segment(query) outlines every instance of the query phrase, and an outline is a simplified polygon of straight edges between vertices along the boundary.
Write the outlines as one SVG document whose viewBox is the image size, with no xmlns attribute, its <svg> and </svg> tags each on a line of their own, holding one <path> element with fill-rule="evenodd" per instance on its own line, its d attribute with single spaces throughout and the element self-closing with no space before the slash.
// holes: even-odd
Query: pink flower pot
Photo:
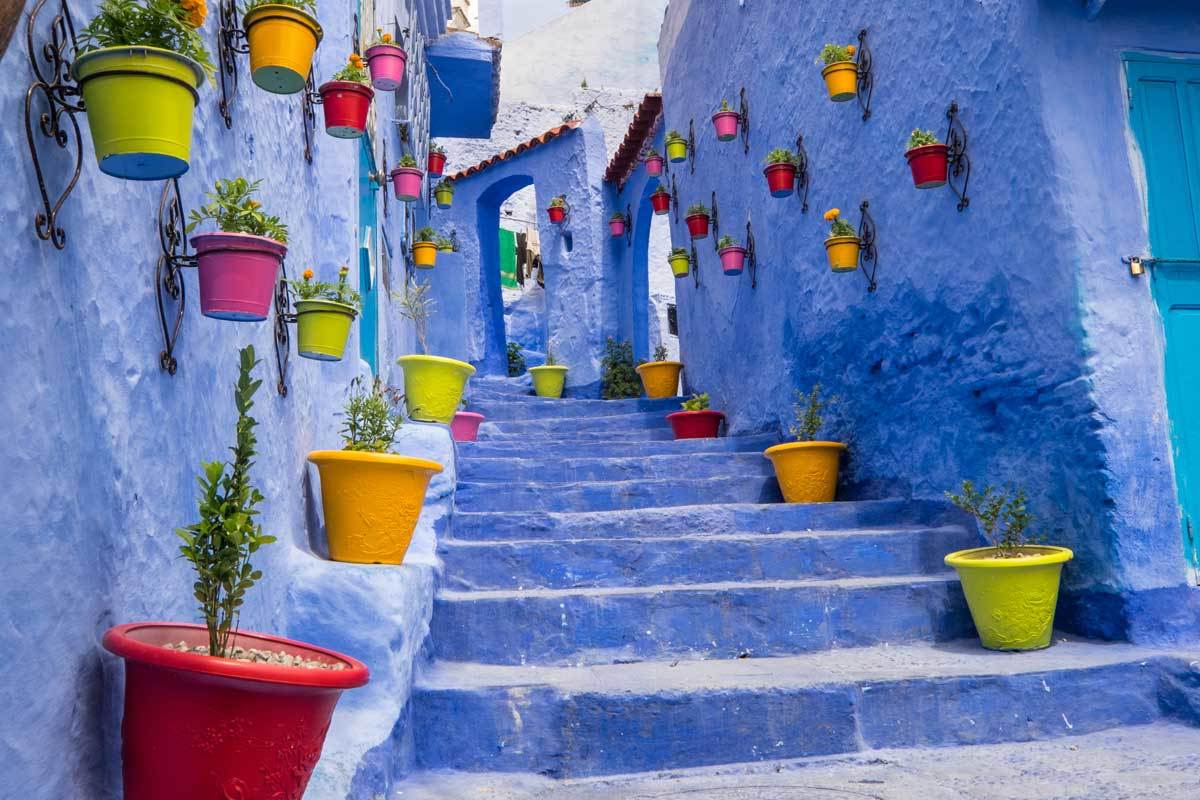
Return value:
<svg viewBox="0 0 1200 800">
<path fill-rule="evenodd" d="M 390 173 L 393 183 L 395 195 L 400 201 L 411 202 L 419 200 L 422 194 L 423 171 L 414 167 L 396 167 Z"/>
<path fill-rule="evenodd" d="M 197 252 L 201 311 L 205 316 L 229 321 L 261 321 L 266 319 L 272 309 L 280 264 L 287 251 L 285 244 L 268 238 L 249 234 L 224 232 L 197 235 L 190 242 Z"/>
<path fill-rule="evenodd" d="M 609 222 L 611 236 L 614 238 L 618 238 L 624 236 L 625 232 L 625 222 L 622 220 L 613 220 Z"/>
<path fill-rule="evenodd" d="M 747 250 L 740 246 L 725 247 L 719 251 L 719 255 L 724 273 L 728 275 L 736 276 L 742 273 Z"/>
<path fill-rule="evenodd" d="M 372 85 L 376 88 L 383 91 L 393 91 L 401 86 L 404 79 L 407 56 L 405 51 L 396 44 L 380 44 L 368 48 L 365 53 L 371 77 Z"/>
<path fill-rule="evenodd" d="M 648 176 L 662 176 L 664 160 L 661 156 L 655 156 L 645 159 L 645 164 Z"/>
<path fill-rule="evenodd" d="M 452 439 L 457 442 L 476 442 L 479 426 L 485 419 L 484 415 L 472 412 L 460 411 L 455 413 L 451 425 Z"/>
<path fill-rule="evenodd" d="M 737 137 L 738 131 L 739 116 L 737 112 L 729 111 L 724 111 L 714 114 L 712 120 L 718 141 L 731 141 Z"/>
</svg>

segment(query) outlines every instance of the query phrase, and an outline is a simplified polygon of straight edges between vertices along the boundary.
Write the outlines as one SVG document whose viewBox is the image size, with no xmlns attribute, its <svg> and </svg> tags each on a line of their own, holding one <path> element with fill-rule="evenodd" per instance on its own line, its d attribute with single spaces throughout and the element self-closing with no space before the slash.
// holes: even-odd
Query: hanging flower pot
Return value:
<svg viewBox="0 0 1200 800">
<path fill-rule="evenodd" d="M 662 156 L 658 154 L 655 150 L 651 149 L 647 154 L 644 161 L 648 175 L 654 177 L 661 176 L 663 172 L 663 168 L 664 162 Z"/>
<path fill-rule="evenodd" d="M 416 161 L 409 154 L 401 157 L 398 165 L 389 173 L 393 183 L 394 192 L 397 199 L 403 202 L 413 202 L 421 199 L 424 173 L 416 167 Z"/>
<path fill-rule="evenodd" d="M 200 63 L 176 52 L 152 47 L 111 47 L 84 53 L 75 60 L 72 69 L 81 89 L 99 168 L 108 175 L 131 180 L 165 180 L 183 175 L 189 168 L 194 109 L 198 99 L 197 90 L 206 78 Z"/>
<path fill-rule="evenodd" d="M 451 423 L 451 432 L 453 440 L 457 442 L 476 442 L 479 426 L 485 419 L 484 415 L 467 411 L 457 411 Z"/>
<path fill-rule="evenodd" d="M 405 75 L 407 55 L 404 49 L 394 42 L 392 34 L 377 29 L 376 40 L 364 53 L 369 68 L 372 86 L 381 91 L 394 91 L 402 85 Z"/>
<path fill-rule="evenodd" d="M 675 279 L 686 277 L 689 273 L 690 263 L 690 254 L 685 248 L 674 248 L 669 255 L 668 261 Z"/>
<path fill-rule="evenodd" d="M 737 137 L 740 118 L 738 113 L 730 109 L 727 100 L 722 100 L 720 110 L 713 115 L 712 119 L 717 139 L 723 142 L 732 141 Z"/>
<path fill-rule="evenodd" d="M 669 398 L 677 395 L 680 374 L 683 366 L 681 362 L 665 360 L 665 347 L 662 352 L 663 359 L 644 363 L 635 368 L 641 379 L 647 398 Z"/>
<path fill-rule="evenodd" d="M 551 223 L 556 224 L 560 224 L 564 222 L 568 210 L 565 196 L 560 195 L 553 198 L 546 210 Z"/>
<path fill-rule="evenodd" d="M 414 420 L 447 424 L 451 422 L 459 407 L 462 395 L 468 380 L 476 371 L 472 365 L 454 359 L 425 355 L 407 355 L 398 358 L 397 362 L 404 370 L 404 395 L 408 416 Z"/>
<path fill-rule="evenodd" d="M 744 268 L 745 259 L 748 251 L 743 247 L 735 243 L 731 236 L 722 236 L 719 241 L 719 247 L 718 252 L 724 273 L 730 276 L 736 276 L 741 274 Z"/>
<path fill-rule="evenodd" d="M 252 79 L 255 84 L 269 92 L 279 94 L 294 94 L 304 90 L 311 69 L 315 50 L 323 36 L 323 31 L 313 16 L 294 6 L 278 4 L 255 5 L 244 17 L 242 27 L 247 39 Z"/>
<path fill-rule="evenodd" d="M 431 269 L 435 267 L 438 250 L 437 244 L 432 241 L 417 241 L 412 245 L 413 253 L 414 265 L 419 268 L 426 269 Z"/>
<path fill-rule="evenodd" d="M 831 101 L 844 102 L 854 99 L 857 95 L 858 65 L 853 59 L 857 50 L 855 45 L 843 45 L 826 44 L 817 59 L 817 63 L 824 65 L 822 72 Z"/>
<path fill-rule="evenodd" d="M 616 213 L 609 219 L 610 234 L 612 238 L 619 238 L 625 236 L 626 224 L 625 214 Z"/>
<path fill-rule="evenodd" d="M 431 141 L 429 145 L 429 149 L 427 157 L 427 170 L 430 178 L 439 178 L 442 176 L 447 159 L 445 151 L 435 142 Z"/>
<path fill-rule="evenodd" d="M 825 220 L 831 223 L 831 236 L 825 240 L 828 260 L 832 271 L 837 272 L 851 271 L 858 268 L 860 247 L 861 243 L 856 230 L 847 222 L 840 217 L 840 210 L 835 208 L 826 212 L 824 216 Z"/>
<path fill-rule="evenodd" d="M 665 136 L 665 146 L 667 157 L 672 163 L 679 163 L 685 161 L 688 156 L 688 141 L 677 131 L 672 130 Z"/>
<path fill-rule="evenodd" d="M 438 208 L 443 209 L 447 209 L 451 208 L 455 191 L 453 182 L 446 180 L 442 180 L 435 188 L 435 201 Z"/>
<path fill-rule="evenodd" d="M 709 410 L 709 395 L 705 393 L 694 395 L 682 404 L 684 410 L 666 415 L 667 419 L 672 428 L 675 439 L 718 438 L 721 424 L 726 417 L 723 413 Z"/>
<path fill-rule="evenodd" d="M 652 208 L 655 215 L 666 215 L 670 212 L 671 195 L 660 185 L 650 196 Z"/>
<path fill-rule="evenodd" d="M 290 286 L 299 298 L 295 304 L 298 331 L 297 348 L 300 356 L 323 361 L 337 361 L 342 359 L 352 323 L 357 315 L 360 300 L 357 292 L 348 285 L 349 268 L 344 266 L 339 269 L 338 283 L 313 282 L 314 273 L 311 268 L 305 270 L 300 281 L 289 281 Z"/>
<path fill-rule="evenodd" d="M 771 196 L 777 198 L 784 198 L 793 194 L 797 175 L 797 157 L 792 151 L 781 148 L 770 151 L 765 160 L 767 165 L 764 170 Z"/>
<path fill-rule="evenodd" d="M 905 155 L 911 171 L 915 187 L 919 189 L 929 189 L 944 186 L 947 181 L 949 148 L 944 144 L 940 143 L 932 132 L 917 129 L 912 132 Z"/>
<path fill-rule="evenodd" d="M 535 394 L 540 397 L 557 399 L 562 397 L 565 385 L 565 379 L 569 369 L 568 367 L 552 363 L 541 366 L 530 367 L 528 371 L 532 377 Z"/>
<path fill-rule="evenodd" d="M 437 251 L 440 253 L 453 253 L 455 250 L 454 242 L 450 239 L 438 236 L 436 239 Z"/>
<path fill-rule="evenodd" d="M 709 232 L 710 218 L 710 212 L 707 206 L 700 204 L 693 204 L 688 208 L 685 220 L 692 240 L 701 240 L 707 238 Z"/>
</svg>

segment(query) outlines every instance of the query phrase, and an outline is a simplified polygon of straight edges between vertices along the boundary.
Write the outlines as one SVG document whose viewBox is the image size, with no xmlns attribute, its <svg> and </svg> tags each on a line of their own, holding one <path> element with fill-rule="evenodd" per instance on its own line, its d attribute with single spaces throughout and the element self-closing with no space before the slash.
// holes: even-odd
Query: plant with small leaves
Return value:
<svg viewBox="0 0 1200 800">
<path fill-rule="evenodd" d="M 857 230 L 848 222 L 840 216 L 841 212 L 839 208 L 831 208 L 823 216 L 826 221 L 831 223 L 830 237 L 857 237 Z"/>
<path fill-rule="evenodd" d="M 814 385 L 808 394 L 798 390 L 795 393 L 795 401 L 793 405 L 793 422 L 789 427 L 789 434 L 798 441 L 806 442 L 815 440 L 823 425 L 824 419 L 824 410 L 838 401 L 837 397 L 821 400 L 821 384 Z"/>
<path fill-rule="evenodd" d="M 997 490 L 988 485 L 981 491 L 977 490 L 972 481 L 964 480 L 961 485 L 961 494 L 946 493 L 947 500 L 977 519 L 982 533 L 994 549 L 998 558 L 1019 558 L 1023 556 L 1022 548 L 1029 542 L 1026 533 L 1034 518 L 1027 508 L 1027 496 L 1022 489 Z"/>
<path fill-rule="evenodd" d="M 643 160 L 646 160 L 654 158 L 662 158 L 655 148 L 649 148 L 646 152 Z"/>
<path fill-rule="evenodd" d="M 381 45 L 398 46 L 394 36 L 390 32 L 386 32 L 381 28 L 375 28 L 375 36 L 371 44 L 372 47 Z"/>
<path fill-rule="evenodd" d="M 244 7 L 244 14 L 257 7 L 265 5 L 283 5 L 299 9 L 311 15 L 316 16 L 316 0 L 246 0 Z"/>
<path fill-rule="evenodd" d="M 588 81 L 587 83 L 586 77 L 584 77 L 581 83 L 580 88 L 585 90 L 589 88 L 588 85 Z"/>
<path fill-rule="evenodd" d="M 668 350 L 663 344 L 658 344 L 655 349 L 653 359 L 656 362 L 662 362 L 667 360 L 668 356 Z"/>
<path fill-rule="evenodd" d="M 737 242 L 729 235 L 723 235 L 719 238 L 717 246 L 718 250 L 723 250 L 725 249 L 739 246 Z"/>
<path fill-rule="evenodd" d="M 214 220 L 220 230 L 227 233 L 245 233 L 269 238 L 283 244 L 288 242 L 287 226 L 276 216 L 264 214 L 261 210 L 261 203 L 251 196 L 260 189 L 261 179 L 251 182 L 242 177 L 232 179 L 220 179 L 215 182 L 213 192 L 207 193 L 210 202 L 192 210 L 186 230 L 190 233 L 202 222 L 209 219 Z"/>
<path fill-rule="evenodd" d="M 401 316 L 410 320 L 413 324 L 422 354 L 428 354 L 427 337 L 428 321 L 437 303 L 428 295 L 430 285 L 420 283 L 413 277 L 406 283 L 403 293 L 392 294 L 399 304 Z"/>
<path fill-rule="evenodd" d="M 522 352 L 522 348 L 520 344 L 516 342 L 508 342 L 507 347 L 507 371 L 509 377 L 515 377 L 523 374 L 526 370 L 526 363 Z"/>
<path fill-rule="evenodd" d="M 552 347 L 549 343 L 547 343 L 545 363 L 546 366 L 557 366 L 558 362 L 553 352 Z"/>
<path fill-rule="evenodd" d="M 439 238 L 437 232 L 431 227 L 426 226 L 417 230 L 414 236 L 414 241 L 418 243 L 429 242 L 436 243 L 437 239 Z"/>
<path fill-rule="evenodd" d="M 252 345 L 239 352 L 239 376 L 234 389 L 234 400 L 237 411 L 236 438 L 230 462 L 215 461 L 202 463 L 202 474 L 198 478 L 200 496 L 198 501 L 199 521 L 176 531 L 183 543 L 180 548 L 181 555 L 191 563 L 196 573 L 193 591 L 208 631 L 209 655 L 227 658 L 232 640 L 237 635 L 238 623 L 246 593 L 264 574 L 252 566 L 250 558 L 262 547 L 275 541 L 275 537 L 264 534 L 256 519 L 263 496 L 251 483 L 249 474 L 256 454 L 255 419 L 250 415 L 254 395 L 262 383 L 252 377 L 258 363 Z"/>
<path fill-rule="evenodd" d="M 610 217 L 610 222 L 625 222 L 625 217 L 624 213 L 620 212 L 614 212 Z"/>
<path fill-rule="evenodd" d="M 680 406 L 687 411 L 699 411 L 708 410 L 710 406 L 710 399 L 708 393 L 693 394 L 691 398 L 683 402 Z"/>
<path fill-rule="evenodd" d="M 198 63 L 211 81 L 216 71 L 198 28 L 203 25 L 207 11 L 205 3 L 198 0 L 104 0 L 94 18 L 79 32 L 79 53 L 105 48 L 132 46 L 154 47 L 175 52 Z"/>
<path fill-rule="evenodd" d="M 728 100 L 723 98 L 721 101 L 720 107 L 718 113 L 725 113 L 733 111 L 729 105 Z"/>
<path fill-rule="evenodd" d="M 825 44 L 815 62 L 816 64 L 827 66 L 835 63 L 852 61 L 857 51 L 857 47 L 853 44 L 847 45 Z"/>
<path fill-rule="evenodd" d="M 402 418 L 394 412 L 401 399 L 399 392 L 395 388 L 385 385 L 377 375 L 368 383 L 362 375 L 351 380 L 346 404 L 341 415 L 343 420 L 339 433 L 343 441 L 343 449 L 349 451 L 383 453 L 391 447 L 403 423 Z"/>
<path fill-rule="evenodd" d="M 914 129 L 910 135 L 907 147 L 909 150 L 919 147 L 937 144 L 941 143 L 936 134 L 928 130 Z"/>
<path fill-rule="evenodd" d="M 339 70 L 333 74 L 332 80 L 358 83 L 363 84 L 369 84 L 370 80 L 363 57 L 357 53 L 351 53 L 348 57 L 347 63 Z"/>
<path fill-rule="evenodd" d="M 653 189 L 652 195 L 665 195 L 670 196 L 670 194 L 660 182 L 656 184 L 654 191 Z"/>
<path fill-rule="evenodd" d="M 687 207 L 686 217 L 689 217 L 698 215 L 702 215 L 706 217 L 710 216 L 710 210 L 706 205 L 699 203 L 695 203 Z"/>
<path fill-rule="evenodd" d="M 635 369 L 632 345 L 627 341 L 620 342 L 609 336 L 606 341 L 605 352 L 602 361 L 602 398 L 608 400 L 640 397 L 641 393 L 641 381 Z"/>
<path fill-rule="evenodd" d="M 454 243 L 451 239 L 438 235 L 435 240 L 438 250 L 442 252 L 452 252 L 454 249 Z"/>
<path fill-rule="evenodd" d="M 349 306 L 358 311 L 361 300 L 359 293 L 348 284 L 349 267 L 343 265 L 338 272 L 338 279 L 337 283 L 321 282 L 313 282 L 314 272 L 311 268 L 304 270 L 301 280 L 290 279 L 288 284 L 301 300 L 323 299 Z"/>
<path fill-rule="evenodd" d="M 429 153 L 436 154 L 440 154 L 444 155 L 446 152 L 445 148 L 435 141 L 430 139 L 429 143 L 428 148 Z"/>
<path fill-rule="evenodd" d="M 690 253 L 686 248 L 676 247 L 671 250 L 668 260 L 671 261 L 680 258 L 685 258 L 690 260 Z"/>
<path fill-rule="evenodd" d="M 397 167 L 401 168 L 417 168 L 417 160 L 410 154 L 402 154 L 399 159 Z"/>
<path fill-rule="evenodd" d="M 677 141 L 686 142 L 686 140 L 680 132 L 676 130 L 671 130 L 667 132 L 664 140 L 668 142 Z"/>
<path fill-rule="evenodd" d="M 565 208 L 567 204 L 565 195 L 557 195 L 550 200 L 549 205 L 550 208 Z"/>
<path fill-rule="evenodd" d="M 784 148 L 777 148 L 770 151 L 763 160 L 765 164 L 771 165 L 774 164 L 786 164 L 795 165 L 798 161 L 796 154 L 791 150 Z"/>
<path fill-rule="evenodd" d="M 455 189 L 454 183 L 449 180 L 442 180 L 435 188 L 435 193 L 448 193 L 453 196 Z"/>
</svg>

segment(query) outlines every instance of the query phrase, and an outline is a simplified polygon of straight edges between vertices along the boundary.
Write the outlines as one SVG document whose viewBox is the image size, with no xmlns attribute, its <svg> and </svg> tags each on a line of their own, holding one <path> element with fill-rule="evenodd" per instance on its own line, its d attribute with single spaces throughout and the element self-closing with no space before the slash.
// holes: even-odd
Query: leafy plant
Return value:
<svg viewBox="0 0 1200 800">
<path fill-rule="evenodd" d="M 844 45 L 826 44 L 822 49 L 815 63 L 827 66 L 834 63 L 852 61 L 857 51 L 856 45 Z"/>
<path fill-rule="evenodd" d="M 259 190 L 261 180 L 251 182 L 242 177 L 232 179 L 218 179 L 214 185 L 214 191 L 206 194 L 210 202 L 190 212 L 190 220 L 186 231 L 191 232 L 202 222 L 209 219 L 214 220 L 220 230 L 227 233 L 244 233 L 267 237 L 283 244 L 287 244 L 287 226 L 276 216 L 264 214 L 261 210 L 261 203 L 250 196 Z"/>
<path fill-rule="evenodd" d="M 665 136 L 665 141 L 687 141 L 680 132 L 676 130 L 669 130 Z"/>
<path fill-rule="evenodd" d="M 764 163 L 768 164 L 797 164 L 798 160 L 796 154 L 791 150 L 784 148 L 777 148 L 770 151 L 764 159 Z"/>
<path fill-rule="evenodd" d="M 644 159 L 657 158 L 661 157 L 657 150 L 653 148 L 649 148 L 644 155 Z"/>
<path fill-rule="evenodd" d="M 835 237 L 844 236 L 857 237 L 857 230 L 848 222 L 840 216 L 840 209 L 833 208 L 824 213 L 824 219 L 831 224 L 830 236 Z"/>
<path fill-rule="evenodd" d="M 198 504 L 199 521 L 175 531 L 183 542 L 179 551 L 193 566 L 197 577 L 192 590 L 208 630 L 209 655 L 219 657 L 228 657 L 231 639 L 236 635 L 245 594 L 264 574 L 252 566 L 249 558 L 262 547 L 275 541 L 275 537 L 264 534 L 256 519 L 263 496 L 251 483 L 249 473 L 256 454 L 255 420 L 249 413 L 261 381 L 251 379 L 258 363 L 252 345 L 239 352 L 239 376 L 233 393 L 237 411 L 236 440 L 229 463 L 217 461 L 203 463 Z"/>
<path fill-rule="evenodd" d="M 436 242 L 438 238 L 437 232 L 431 227 L 426 226 L 417 230 L 414 236 L 414 242 Z"/>
<path fill-rule="evenodd" d="M 343 423 L 339 432 L 344 442 L 343 449 L 349 451 L 384 453 L 391 447 L 403 423 L 402 417 L 393 413 L 401 398 L 397 390 L 384 384 L 378 376 L 374 377 L 369 386 L 362 375 L 351 380 L 347 401 L 342 414 Z"/>
<path fill-rule="evenodd" d="M 795 401 L 793 405 L 793 414 L 794 422 L 789 428 L 789 432 L 798 442 L 813 441 L 823 426 L 823 413 L 827 407 L 838 401 L 836 397 L 825 400 L 821 400 L 821 384 L 814 385 L 808 394 L 798 390 L 795 393 Z"/>
<path fill-rule="evenodd" d="M 526 363 L 522 353 L 522 348 L 520 344 L 516 342 L 508 342 L 507 347 L 507 370 L 509 377 L 515 377 L 521 375 L 526 371 Z"/>
<path fill-rule="evenodd" d="M 621 212 L 614 212 L 610 217 L 610 222 L 618 222 L 616 221 L 625 222 L 625 215 Z"/>
<path fill-rule="evenodd" d="M 653 358 L 655 362 L 662 362 L 667 360 L 668 354 L 667 348 L 660 343 L 655 349 Z"/>
<path fill-rule="evenodd" d="M 980 491 L 976 489 L 972 481 L 964 480 L 961 486 L 961 494 L 946 493 L 947 498 L 955 505 L 975 517 L 985 537 L 996 550 L 996 555 L 1001 558 L 1018 558 L 1023 555 L 1020 550 L 1027 542 L 1026 532 L 1034 518 L 1027 508 L 1027 496 L 1023 490 L 996 490 L 989 486 Z"/>
<path fill-rule="evenodd" d="M 445 154 L 446 150 L 439 144 L 435 140 L 430 140 L 428 146 L 428 151 L 431 153 Z"/>
<path fill-rule="evenodd" d="M 455 187 L 453 182 L 449 180 L 442 180 L 435 188 L 435 192 L 448 192 L 453 196 L 455 189 Z"/>
<path fill-rule="evenodd" d="M 717 246 L 718 250 L 722 250 L 727 248 L 740 246 L 730 235 L 723 235 L 719 238 Z"/>
<path fill-rule="evenodd" d="M 559 195 L 552 198 L 549 203 L 549 208 L 566 208 L 566 200 L 565 195 Z"/>
<path fill-rule="evenodd" d="M 619 342 L 608 336 L 605 346 L 605 353 L 602 359 L 602 398 L 606 400 L 641 397 L 641 382 L 635 368 L 632 345 L 627 341 Z"/>
<path fill-rule="evenodd" d="M 723 98 L 721 101 L 720 108 L 718 113 L 722 113 L 729 112 L 732 110 L 729 105 L 728 100 Z"/>
<path fill-rule="evenodd" d="M 316 0 L 246 0 L 243 9 L 243 13 L 247 13 L 251 10 L 259 6 L 266 5 L 284 5 L 299 9 L 311 15 L 316 16 Z"/>
<path fill-rule="evenodd" d="M 687 217 L 698 215 L 710 216 L 710 210 L 706 205 L 699 203 L 688 206 L 686 214 Z"/>
<path fill-rule="evenodd" d="M 204 23 L 207 8 L 202 0 L 103 0 L 96 16 L 80 31 L 79 42 L 80 52 L 120 46 L 142 46 L 155 47 L 176 52 L 199 63 L 211 81 L 215 69 L 198 29 Z"/>
<path fill-rule="evenodd" d="M 436 304 L 434 300 L 428 296 L 429 285 L 420 283 L 412 276 L 406 284 L 402 294 L 393 294 L 393 298 L 399 302 L 401 316 L 413 322 L 418 341 L 423 354 L 428 354 L 427 337 L 428 321 Z"/>
<path fill-rule="evenodd" d="M 438 235 L 436 238 L 436 244 L 439 251 L 446 252 L 452 252 L 454 248 L 454 243 L 451 239 Z"/>
<path fill-rule="evenodd" d="M 302 274 L 302 280 L 291 279 L 287 282 L 301 300 L 320 299 L 328 300 L 350 306 L 358 310 L 360 306 L 361 299 L 359 293 L 347 283 L 349 271 L 348 266 L 342 266 L 338 272 L 338 279 L 337 283 L 321 282 L 313 282 L 314 272 L 311 268 L 305 270 Z"/>
<path fill-rule="evenodd" d="M 417 162 L 413 156 L 409 154 L 405 154 L 400 156 L 398 163 L 398 168 L 417 168 Z"/>
<path fill-rule="evenodd" d="M 545 366 L 558 366 L 558 361 L 554 355 L 551 344 L 547 343 Z"/>
<path fill-rule="evenodd" d="M 710 405 L 710 399 L 708 393 L 701 394 L 693 394 L 691 398 L 683 402 L 681 405 L 684 410 L 691 411 L 697 411 L 708 410 Z"/>
<path fill-rule="evenodd" d="M 680 247 L 676 247 L 671 250 L 668 261 L 680 258 L 688 258 L 690 261 L 690 254 L 688 250 Z"/>
<path fill-rule="evenodd" d="M 351 53 L 348 58 L 347 64 L 333 74 L 332 80 L 352 82 L 364 84 L 369 84 L 370 80 L 367 71 L 364 59 L 357 53 Z"/>
<path fill-rule="evenodd" d="M 661 183 L 657 183 L 656 187 L 652 193 L 654 195 L 669 195 L 669 193 Z"/>
<path fill-rule="evenodd" d="M 928 130 L 914 129 L 911 134 L 908 142 L 907 149 L 931 145 L 940 143 L 939 139 L 933 132 Z"/>
<path fill-rule="evenodd" d="M 371 46 L 386 45 L 398 46 L 398 44 L 395 40 L 393 35 L 389 32 L 385 32 L 382 28 L 375 28 L 375 36 L 372 42 Z"/>
</svg>

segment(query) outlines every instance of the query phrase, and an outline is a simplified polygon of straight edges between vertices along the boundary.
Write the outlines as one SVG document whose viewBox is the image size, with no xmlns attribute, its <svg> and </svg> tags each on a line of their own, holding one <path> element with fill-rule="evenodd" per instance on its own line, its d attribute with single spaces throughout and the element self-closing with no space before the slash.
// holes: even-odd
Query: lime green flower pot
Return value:
<svg viewBox="0 0 1200 800">
<path fill-rule="evenodd" d="M 566 375 L 569 367 L 558 365 L 535 366 L 528 369 L 532 377 L 535 392 L 539 397 L 554 398 L 561 398 L 563 393 Z"/>
<path fill-rule="evenodd" d="M 475 371 L 474 367 L 464 362 L 444 357 L 421 355 L 409 355 L 398 358 L 397 363 L 404 369 L 405 402 L 408 416 L 414 420 L 449 424 L 459 408 L 462 395 L 468 380 Z"/>
<path fill-rule="evenodd" d="M 681 139 L 668 139 L 665 143 L 666 153 L 669 161 L 676 163 L 682 162 L 686 160 L 688 155 L 688 144 L 687 140 Z"/>
<path fill-rule="evenodd" d="M 295 304 L 297 319 L 297 348 L 300 356 L 320 361 L 337 361 L 342 359 L 352 323 L 358 314 L 353 306 L 324 299 L 298 300 Z"/>
</svg>

